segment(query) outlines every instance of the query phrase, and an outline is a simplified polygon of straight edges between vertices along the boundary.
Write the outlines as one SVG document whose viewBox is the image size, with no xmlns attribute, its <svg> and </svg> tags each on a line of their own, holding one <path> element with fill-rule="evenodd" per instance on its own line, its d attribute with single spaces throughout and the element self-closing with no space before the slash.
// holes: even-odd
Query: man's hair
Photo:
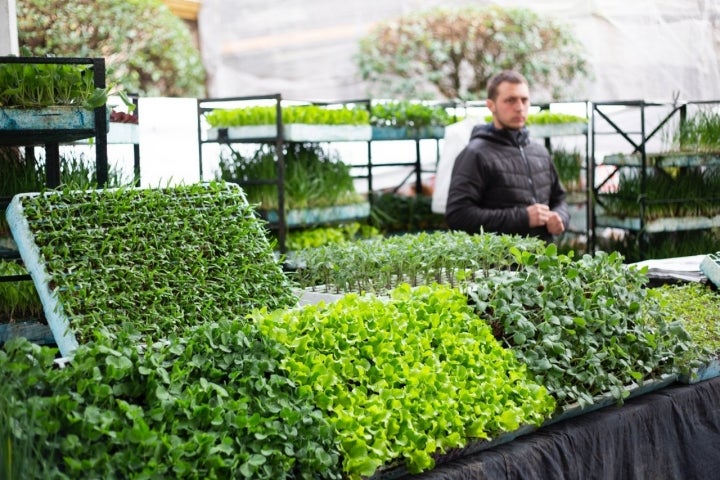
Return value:
<svg viewBox="0 0 720 480">
<path fill-rule="evenodd" d="M 487 91 L 488 99 L 493 100 L 497 99 L 499 85 L 504 82 L 507 82 L 515 84 L 523 84 L 528 85 L 528 82 L 524 76 L 517 72 L 512 70 L 504 70 L 491 77 L 487 85 Z"/>
</svg>

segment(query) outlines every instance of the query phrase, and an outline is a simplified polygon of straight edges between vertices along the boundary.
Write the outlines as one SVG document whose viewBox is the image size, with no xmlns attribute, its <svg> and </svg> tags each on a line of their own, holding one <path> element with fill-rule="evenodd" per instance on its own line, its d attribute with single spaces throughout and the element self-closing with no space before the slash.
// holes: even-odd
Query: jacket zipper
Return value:
<svg viewBox="0 0 720 480">
<path fill-rule="evenodd" d="M 526 170 L 529 184 L 532 194 L 532 202 L 533 204 L 537 203 L 537 197 L 534 183 L 531 176 L 531 171 L 529 162 L 525 154 L 523 147 L 520 145 L 518 145 L 521 155 L 525 163 Z"/>
</svg>

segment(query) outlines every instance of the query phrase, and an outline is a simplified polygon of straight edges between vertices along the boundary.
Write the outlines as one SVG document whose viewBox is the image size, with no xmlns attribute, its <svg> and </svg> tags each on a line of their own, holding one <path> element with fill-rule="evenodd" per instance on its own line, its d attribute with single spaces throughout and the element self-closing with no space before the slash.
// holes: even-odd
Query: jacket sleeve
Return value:
<svg viewBox="0 0 720 480">
<path fill-rule="evenodd" d="M 550 209 L 560 215 L 566 230 L 569 228 L 570 218 L 569 209 L 566 200 L 566 192 L 559 180 L 559 176 L 552 162 L 550 162 L 553 180 L 549 205 Z"/>
<path fill-rule="evenodd" d="M 530 233 L 528 216 L 526 208 L 522 206 L 498 209 L 488 208 L 483 206 L 484 197 L 486 189 L 486 182 L 491 181 L 482 171 L 482 159 L 469 145 L 458 156 L 455 162 L 451 178 L 446 208 L 446 220 L 448 227 L 452 229 L 465 231 L 469 233 L 492 232 L 512 234 L 526 234 Z"/>
</svg>

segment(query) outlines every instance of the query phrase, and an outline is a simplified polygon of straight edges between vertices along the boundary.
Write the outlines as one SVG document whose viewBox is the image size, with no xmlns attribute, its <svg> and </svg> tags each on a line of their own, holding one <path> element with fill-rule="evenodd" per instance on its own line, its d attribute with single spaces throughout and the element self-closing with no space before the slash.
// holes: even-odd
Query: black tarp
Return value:
<svg viewBox="0 0 720 480">
<path fill-rule="evenodd" d="M 611 406 L 541 428 L 507 443 L 444 463 L 440 462 L 433 470 L 420 475 L 406 476 L 405 480 L 532 480 L 587 480 L 591 479 L 606 480 L 709 480 L 720 479 L 720 377 L 693 385 L 675 384 L 660 390 L 629 400 L 622 406 Z"/>
</svg>

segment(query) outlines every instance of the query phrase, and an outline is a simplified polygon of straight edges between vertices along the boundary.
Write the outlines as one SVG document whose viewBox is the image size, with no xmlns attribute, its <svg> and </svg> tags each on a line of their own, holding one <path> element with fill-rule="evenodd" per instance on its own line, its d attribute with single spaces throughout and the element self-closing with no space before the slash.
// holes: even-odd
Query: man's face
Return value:
<svg viewBox="0 0 720 480">
<path fill-rule="evenodd" d="M 519 129 L 523 127 L 526 121 L 530 104 L 529 97 L 529 89 L 527 85 L 523 83 L 502 82 L 498 87 L 498 94 L 495 100 L 488 99 L 486 103 L 493 115 L 493 122 L 496 128 L 505 129 Z"/>
</svg>

